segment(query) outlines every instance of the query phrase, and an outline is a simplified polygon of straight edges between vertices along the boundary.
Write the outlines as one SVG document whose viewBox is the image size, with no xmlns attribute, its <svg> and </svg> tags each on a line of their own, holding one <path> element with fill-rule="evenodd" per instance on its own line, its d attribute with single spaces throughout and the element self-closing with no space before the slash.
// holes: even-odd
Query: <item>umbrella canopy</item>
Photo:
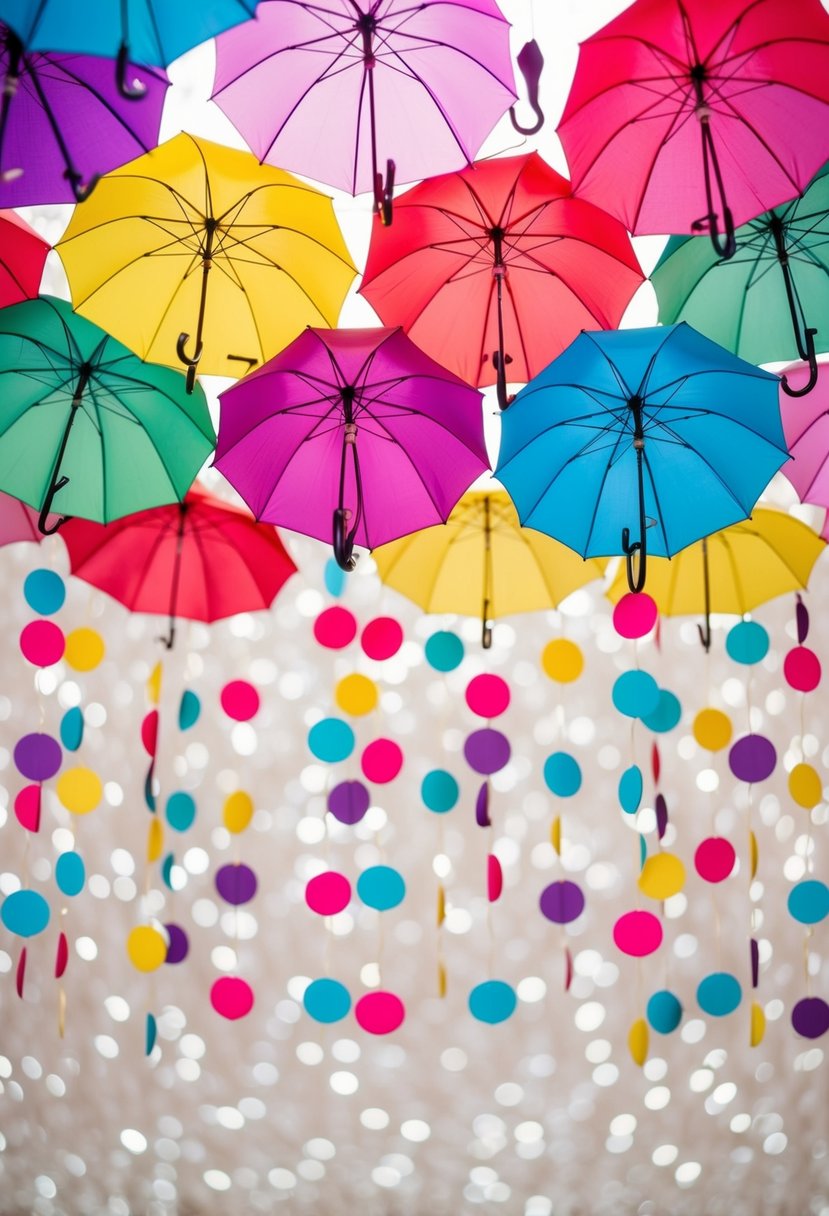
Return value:
<svg viewBox="0 0 829 1216">
<path fill-rule="evenodd" d="M 0 308 L 36 297 L 39 289 L 45 262 L 50 246 L 41 236 L 12 211 L 0 212 Z"/>
<path fill-rule="evenodd" d="M 481 616 L 485 649 L 491 644 L 491 619 L 521 613 L 553 609 L 572 592 L 603 575 L 604 563 L 595 559 L 584 560 L 567 547 L 541 533 L 521 526 L 512 501 L 504 491 L 470 491 L 461 498 L 444 525 L 428 528 L 382 546 L 372 553 L 382 580 L 428 612 Z"/>
<path fill-rule="evenodd" d="M 355 271 L 329 198 L 283 171 L 259 164 L 251 155 L 181 133 L 150 154 L 104 177 L 91 201 L 76 210 L 57 249 L 65 266 L 76 310 L 103 325 L 144 358 L 175 366 L 180 362 L 188 366 L 188 384 L 192 388 L 196 370 L 235 378 L 281 349 L 309 323 L 334 326 Z M 193 334 L 192 354 L 186 348 Z"/>
<path fill-rule="evenodd" d="M 104 522 L 146 507 L 181 500 L 214 446 L 214 434 L 203 392 L 188 399 L 183 376 L 168 369 L 144 363 L 104 331 L 74 313 L 65 301 L 43 297 L 0 310 L 0 487 L 40 511 L 40 530 L 54 531 L 45 521 L 56 496 L 56 510 Z"/>
<path fill-rule="evenodd" d="M 213 622 L 240 613 L 267 609 L 296 567 L 273 527 L 256 523 L 246 511 L 231 505 L 195 485 L 181 502 L 142 511 L 105 525 L 75 519 L 68 522 L 61 533 L 68 549 L 72 573 L 112 596 L 132 611 L 168 615 L 170 624 L 166 644 L 172 647 L 177 618 Z"/>
<path fill-rule="evenodd" d="M 642 590 L 647 551 L 667 557 L 707 534 L 747 516 L 765 486 L 787 457 L 778 401 L 778 377 L 744 362 L 683 323 L 675 326 L 583 334 L 521 392 L 503 416 L 501 449 L 496 473 L 511 494 L 522 523 L 554 536 L 587 557 L 625 553 L 631 589 Z M 634 577 L 634 556 L 640 568 Z"/>
<path fill-rule="evenodd" d="M 264 0 L 258 5 L 256 22 L 237 27 L 218 39 L 214 98 L 259 157 L 356 194 L 373 189 L 377 208 L 389 222 L 393 180 L 412 181 L 457 168 L 471 161 L 490 131 L 515 99 L 508 24 L 493 0 L 423 0 L 414 6 L 407 0 L 318 0 L 314 4 L 288 0 Z M 378 158 L 390 158 L 384 182 L 378 168 Z"/>
<path fill-rule="evenodd" d="M 334 538 L 335 557 L 346 570 L 352 568 L 354 543 L 372 548 L 415 530 L 445 521 L 463 491 L 487 468 L 480 394 L 423 354 L 400 329 L 348 329 L 332 331 L 309 329 L 279 355 L 222 395 L 216 465 L 251 508 L 256 517 L 322 539 Z"/>
<path fill-rule="evenodd" d="M 38 526 L 38 512 L 13 496 L 0 492 L 0 547 L 17 542 L 33 542 L 38 543 L 44 538 Z"/>
<path fill-rule="evenodd" d="M 0 77 L 5 80 L 0 107 L 0 204 L 6 207 L 75 202 L 87 197 L 101 174 L 153 148 L 157 143 L 163 105 L 169 81 L 163 72 L 144 70 L 141 75 L 145 104 L 132 106 L 120 95 L 110 62 L 92 56 L 31 52 L 7 26 L 0 24 Z"/>
<path fill-rule="evenodd" d="M 731 0 L 639 0 L 581 45 L 574 82 L 558 129 L 578 194 L 610 210 L 634 233 L 675 233 L 707 230 L 722 255 L 734 253 L 733 228 L 802 191 L 829 154 L 829 18 L 819 0 Z"/>
<path fill-rule="evenodd" d="M 605 212 L 572 196 L 570 183 L 535 154 L 482 161 L 462 171 L 421 183 L 397 200 L 395 226 L 386 229 L 376 217 L 361 291 L 386 325 L 400 324 L 422 349 L 473 385 L 498 383 L 501 407 L 506 406 L 506 380 L 526 382 L 567 346 L 582 328 L 615 328 L 643 276 L 625 228 Z"/>
<path fill-rule="evenodd" d="M 827 163 L 802 195 L 735 230 L 736 253 L 729 261 L 721 262 L 708 242 L 700 238 L 672 237 L 651 277 L 659 304 L 659 319 L 667 325 L 682 319 L 750 362 L 759 363 L 800 357 L 810 363 L 812 375 L 805 385 L 794 389 L 783 380 L 784 389 L 793 395 L 803 395 L 813 388 L 817 374 L 815 334 L 818 350 L 829 350 L 829 326 L 824 325 L 822 334 L 808 323 L 829 315 L 829 167 Z"/>
<path fill-rule="evenodd" d="M 829 389 L 825 370 L 823 375 L 805 400 L 793 402 L 786 397 L 781 397 L 781 412 L 786 442 L 792 458 L 780 469 L 793 486 L 801 501 L 829 508 Z M 812 371 L 806 363 L 799 362 L 784 368 L 786 382 L 797 390 L 812 380 Z M 818 362 L 818 367 L 825 367 L 827 360 Z"/>
</svg>

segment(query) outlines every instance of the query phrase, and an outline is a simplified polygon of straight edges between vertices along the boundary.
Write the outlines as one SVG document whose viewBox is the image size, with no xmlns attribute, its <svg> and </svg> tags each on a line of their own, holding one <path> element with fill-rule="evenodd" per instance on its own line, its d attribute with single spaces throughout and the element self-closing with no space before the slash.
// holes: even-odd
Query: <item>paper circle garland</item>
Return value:
<svg viewBox="0 0 829 1216">
<path fill-rule="evenodd" d="M 619 917 L 613 926 L 613 938 L 617 947 L 622 953 L 634 957 L 645 957 L 658 949 L 662 942 L 663 936 L 662 924 L 656 916 L 646 911 L 634 910 Z"/>
<path fill-rule="evenodd" d="M 801 924 L 812 925 L 819 923 L 829 915 L 829 887 L 822 881 L 811 879 L 799 882 L 792 888 L 789 894 L 787 904 L 790 915 Z"/>
<path fill-rule="evenodd" d="M 166 802 L 165 811 L 166 818 L 171 828 L 179 832 L 187 831 L 192 825 L 196 816 L 196 804 L 193 796 L 184 791 L 177 791 L 170 794 Z"/>
<path fill-rule="evenodd" d="M 260 697 L 258 691 L 250 682 L 243 680 L 234 680 L 225 684 L 220 693 L 220 703 L 223 710 L 228 717 L 235 721 L 244 722 L 250 721 L 257 713 L 260 707 Z"/>
<path fill-rule="evenodd" d="M 552 882 L 542 892 L 539 900 L 541 913 L 554 924 L 563 925 L 573 922 L 581 915 L 585 906 L 585 898 L 581 889 L 576 883 L 569 880 Z"/>
<path fill-rule="evenodd" d="M 698 712 L 693 723 L 693 735 L 699 746 L 712 752 L 716 752 L 725 748 L 731 740 L 733 732 L 733 727 L 731 721 L 725 713 L 713 708 L 707 708 Z"/>
<path fill-rule="evenodd" d="M 353 614 L 342 606 L 331 606 L 318 615 L 314 623 L 313 630 L 316 641 L 324 648 L 334 650 L 339 650 L 344 648 L 352 642 L 357 632 L 357 621 Z"/>
<path fill-rule="evenodd" d="M 338 981 L 326 977 L 310 981 L 303 995 L 303 1004 L 308 1015 L 321 1024 L 331 1024 L 340 1021 L 347 1016 L 351 1008 L 351 997 L 347 987 Z"/>
<path fill-rule="evenodd" d="M 65 640 L 63 632 L 55 623 L 48 620 L 35 620 L 26 625 L 21 632 L 19 642 L 22 654 L 32 665 L 43 668 L 50 666 L 60 661 L 65 652 Z"/>
<path fill-rule="evenodd" d="M 339 763 L 351 756 L 355 743 L 354 732 L 348 724 L 337 718 L 324 718 L 311 727 L 308 734 L 308 746 L 315 758 L 327 763 Z"/>
<path fill-rule="evenodd" d="M 227 831 L 233 834 L 239 834 L 246 830 L 252 819 L 254 812 L 254 805 L 251 796 L 243 790 L 236 790 L 228 796 L 223 806 L 223 824 Z"/>
<path fill-rule="evenodd" d="M 0 909 L 0 920 L 9 931 L 21 937 L 33 937 L 45 930 L 50 921 L 50 909 L 46 900 L 38 891 L 22 888 L 6 896 Z"/>
<path fill-rule="evenodd" d="M 190 690 L 185 690 L 182 694 L 179 706 L 178 723 L 180 731 L 186 731 L 192 728 L 197 722 L 201 713 L 201 701 L 197 694 Z"/>
<path fill-rule="evenodd" d="M 60 767 L 62 759 L 62 749 L 53 737 L 44 733 L 31 733 L 22 737 L 14 747 L 14 764 L 23 777 L 30 781 L 42 782 L 53 777 Z"/>
<path fill-rule="evenodd" d="M 615 606 L 613 612 L 613 624 L 616 631 L 620 636 L 631 640 L 641 638 L 650 632 L 656 623 L 658 612 L 657 605 L 651 596 L 644 592 L 628 592 L 622 596 Z"/>
<path fill-rule="evenodd" d="M 642 718 L 644 725 L 654 733 L 666 733 L 674 729 L 681 719 L 681 703 L 674 693 L 665 689 L 660 689 L 658 702 L 655 710 Z"/>
<path fill-rule="evenodd" d="M 660 901 L 670 899 L 682 890 L 685 880 L 685 867 L 678 857 L 668 852 L 658 852 L 646 859 L 638 877 L 638 887 L 646 897 Z"/>
<path fill-rule="evenodd" d="M 356 888 L 358 896 L 366 906 L 381 911 L 387 911 L 399 905 L 405 897 L 406 887 L 403 877 L 397 870 L 385 865 L 375 865 L 364 870 L 358 878 Z"/>
<path fill-rule="evenodd" d="M 612 688 L 612 700 L 615 707 L 623 715 L 634 718 L 643 718 L 655 712 L 659 705 L 660 691 L 655 679 L 648 673 L 640 670 L 632 670 L 624 673 L 617 678 Z"/>
<path fill-rule="evenodd" d="M 210 996 L 211 1004 L 215 1011 L 228 1020 L 237 1020 L 247 1015 L 254 1005 L 254 996 L 253 991 L 249 984 L 239 977 L 223 976 L 216 980 L 211 987 Z"/>
<path fill-rule="evenodd" d="M 580 676 L 584 668 L 584 655 L 578 645 L 568 639 L 560 638 L 550 641 L 543 649 L 541 661 L 544 672 L 552 680 L 561 684 L 566 684 L 576 681 Z"/>
<path fill-rule="evenodd" d="M 373 741 L 366 746 L 361 755 L 361 767 L 364 777 L 375 784 L 385 784 L 393 780 L 398 776 L 403 764 L 403 753 L 401 749 L 393 740 L 381 738 Z"/>
<path fill-rule="evenodd" d="M 105 653 L 105 645 L 103 639 L 99 633 L 93 629 L 86 627 L 80 627 L 67 634 L 64 658 L 68 666 L 78 672 L 88 672 L 94 670 L 103 660 Z"/>
<path fill-rule="evenodd" d="M 217 891 L 224 901 L 234 906 L 240 906 L 253 899 L 256 893 L 258 884 L 254 871 L 249 867 L 240 863 L 231 863 L 220 867 L 215 874 L 214 880 Z"/>
<path fill-rule="evenodd" d="M 464 646 L 462 640 L 455 634 L 449 631 L 438 631 L 429 637 L 425 645 L 424 651 L 427 662 L 435 670 L 446 674 L 456 669 L 462 661 L 464 656 Z"/>
<path fill-rule="evenodd" d="M 774 746 L 766 737 L 758 734 L 749 734 L 737 740 L 732 746 L 729 753 L 729 766 L 735 778 L 750 783 L 756 783 L 769 777 L 774 770 L 777 758 Z"/>
<path fill-rule="evenodd" d="M 401 647 L 403 640 L 403 630 L 398 621 L 390 617 L 377 617 L 367 623 L 361 634 L 361 646 L 365 654 L 373 660 L 382 661 L 393 657 Z"/>
<path fill-rule="evenodd" d="M 129 959 L 137 970 L 144 972 L 154 971 L 165 962 L 167 951 L 167 943 L 161 933 L 152 926 L 141 925 L 132 929 L 127 938 L 127 951 Z"/>
<path fill-rule="evenodd" d="M 55 880 L 60 891 L 66 896 L 73 897 L 77 895 L 82 891 L 85 881 L 85 867 L 83 859 L 76 851 L 68 850 L 58 856 L 55 866 Z"/>
<path fill-rule="evenodd" d="M 491 719 L 500 715 L 509 707 L 511 695 L 508 684 L 500 676 L 486 673 L 474 677 L 467 686 L 465 696 L 468 707 L 477 715 L 486 719 Z"/>
<path fill-rule="evenodd" d="M 459 783 L 448 771 L 436 769 L 429 772 L 423 779 L 421 786 L 421 798 L 427 809 L 435 813 L 442 814 L 451 811 L 457 803 L 459 796 Z"/>
<path fill-rule="evenodd" d="M 83 712 L 79 706 L 75 706 L 68 709 L 62 717 L 59 730 L 61 743 L 66 750 L 73 752 L 79 749 L 83 740 L 84 728 Z"/>
<path fill-rule="evenodd" d="M 405 1008 L 401 999 L 392 993 L 380 990 L 376 990 L 361 997 L 355 1004 L 355 1017 L 362 1030 L 375 1035 L 384 1035 L 394 1032 L 403 1023 L 405 1016 Z"/>
<path fill-rule="evenodd" d="M 140 730 L 142 745 L 145 751 L 150 757 L 154 757 L 156 752 L 157 746 L 159 722 L 159 713 L 157 709 L 151 709 L 144 717 L 142 721 Z"/>
<path fill-rule="evenodd" d="M 471 1014 L 478 1021 L 492 1025 L 504 1022 L 514 1013 L 517 1005 L 516 991 L 507 983 L 499 980 L 488 980 L 475 986 L 469 993 L 468 1003 Z"/>
<path fill-rule="evenodd" d="M 726 637 L 726 651 L 732 660 L 743 665 L 753 665 L 763 661 L 769 649 L 769 635 L 765 628 L 756 621 L 741 621 L 730 629 Z"/>
<path fill-rule="evenodd" d="M 676 1030 L 681 1021 L 683 1011 L 682 1004 L 675 994 L 666 989 L 655 992 L 649 999 L 646 1008 L 647 1019 L 652 1029 L 661 1034 L 669 1034 Z"/>
<path fill-rule="evenodd" d="M 346 583 L 346 573 L 338 564 L 334 558 L 329 558 L 325 564 L 323 574 L 324 585 L 329 594 L 335 597 L 339 597 L 343 593 Z"/>
<path fill-rule="evenodd" d="M 558 797 L 570 797 L 575 795 L 581 787 L 582 781 L 581 767 L 573 756 L 565 752 L 557 752 L 550 755 L 545 761 L 543 773 L 545 782 L 549 790 Z"/>
<path fill-rule="evenodd" d="M 631 765 L 623 772 L 618 785 L 618 796 L 622 810 L 629 815 L 635 814 L 639 808 L 643 794 L 643 778 L 640 768 L 636 765 Z"/>
<path fill-rule="evenodd" d="M 703 1012 L 716 1017 L 726 1016 L 734 1011 L 740 1004 L 742 997 L 741 985 L 734 975 L 726 972 L 717 972 L 709 975 L 700 982 L 697 989 L 697 1001 Z"/>
<path fill-rule="evenodd" d="M 15 816 L 22 827 L 31 832 L 37 832 L 40 825 L 42 787 L 38 784 L 30 784 L 22 788 L 15 797 L 14 804 Z"/>
<path fill-rule="evenodd" d="M 189 952 L 189 941 L 186 931 L 178 924 L 170 922 L 164 926 L 168 939 L 168 943 L 165 963 L 169 965 L 176 965 L 184 961 Z"/>
<path fill-rule="evenodd" d="M 793 1027 L 798 1034 L 806 1038 L 815 1039 L 826 1033 L 829 1028 L 829 1004 L 820 997 L 808 997 L 802 999 L 795 1004 L 792 1010 L 791 1019 Z"/>
<path fill-rule="evenodd" d="M 33 611 L 43 616 L 49 616 L 59 611 L 65 602 L 66 590 L 64 580 L 54 571 L 44 568 L 40 568 L 30 572 L 24 581 L 23 590 L 25 601 Z"/>
<path fill-rule="evenodd" d="M 327 810 L 340 822 L 347 825 L 353 825 L 361 821 L 369 809 L 370 803 L 370 794 L 368 788 L 361 782 L 357 780 L 348 780 L 335 785 L 329 792 L 327 800 Z"/>
<path fill-rule="evenodd" d="M 789 774 L 788 783 L 789 792 L 793 800 L 801 807 L 808 810 L 812 809 L 822 801 L 823 797 L 822 783 L 818 772 L 809 764 L 803 762 L 795 765 Z"/>
<path fill-rule="evenodd" d="M 347 907 L 351 897 L 351 885 L 345 875 L 331 869 L 322 873 L 309 880 L 306 886 L 305 897 L 308 907 L 318 915 L 327 916 L 336 915 Z"/>
<path fill-rule="evenodd" d="M 729 877 L 733 872 L 736 860 L 736 853 L 730 841 L 722 837 L 708 837 L 702 841 L 695 851 L 694 862 L 697 873 L 706 881 L 710 883 L 720 883 Z"/>
<path fill-rule="evenodd" d="M 85 766 L 77 766 L 63 771 L 58 778 L 56 785 L 56 791 L 59 799 L 65 808 L 74 814 L 82 815 L 93 811 L 99 804 L 103 796 L 103 785 L 98 775 Z"/>
<path fill-rule="evenodd" d="M 480 775 L 487 776 L 499 771 L 510 761 L 511 749 L 507 737 L 499 731 L 491 728 L 486 728 L 470 733 L 464 744 L 464 755 L 469 766 Z"/>
<path fill-rule="evenodd" d="M 377 706 L 379 699 L 379 691 L 376 683 L 368 677 L 359 673 L 353 673 L 342 678 L 335 687 L 335 702 L 340 710 L 353 716 L 363 716 L 373 711 Z"/>
<path fill-rule="evenodd" d="M 787 682 L 794 690 L 802 692 L 811 692 L 819 685 L 821 677 L 821 664 L 815 652 L 804 646 L 798 646 L 789 651 L 784 660 L 783 667 L 783 673 Z"/>
</svg>

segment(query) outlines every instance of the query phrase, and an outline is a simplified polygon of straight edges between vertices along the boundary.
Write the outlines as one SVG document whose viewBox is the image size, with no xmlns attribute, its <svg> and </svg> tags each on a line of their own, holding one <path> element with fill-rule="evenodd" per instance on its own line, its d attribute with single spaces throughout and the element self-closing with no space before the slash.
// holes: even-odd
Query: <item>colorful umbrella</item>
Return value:
<svg viewBox="0 0 829 1216">
<path fill-rule="evenodd" d="M 648 591 L 663 615 L 670 616 L 704 614 L 706 624 L 698 627 L 702 643 L 707 652 L 711 644 L 710 613 L 744 615 L 780 595 L 806 589 L 813 567 L 825 548 L 825 542 L 806 524 L 782 511 L 756 507 L 749 519 L 721 530 L 685 548 L 670 560 L 654 558 L 649 565 Z M 617 602 L 628 589 L 624 573 L 620 570 L 607 592 L 612 602 Z"/>
<path fill-rule="evenodd" d="M 778 401 L 778 377 L 744 362 L 683 323 L 674 326 L 582 334 L 520 393 L 502 420 L 502 441 L 496 473 L 512 496 L 522 523 L 554 536 L 586 557 L 625 553 L 630 590 L 642 590 L 645 580 L 647 550 L 667 557 L 707 534 L 747 516 L 765 486 L 787 457 Z M 649 526 L 654 526 L 654 540 L 646 541 Z"/>
<path fill-rule="evenodd" d="M 188 391 L 192 391 L 197 368 L 206 373 L 235 377 L 279 351 L 309 323 L 334 326 L 355 271 L 329 198 L 283 171 L 258 164 L 251 155 L 181 133 L 150 154 L 103 178 L 93 199 L 76 210 L 57 248 L 66 269 L 76 310 L 101 324 L 143 357 L 175 366 L 178 360 L 188 368 Z M 195 328 L 193 354 L 187 354 L 187 342 Z"/>
<path fill-rule="evenodd" d="M 196 485 L 189 491 L 182 502 L 141 511 L 104 526 L 81 520 L 71 520 L 61 532 L 69 553 L 72 573 L 117 599 L 131 611 L 169 615 L 168 649 L 174 644 L 176 618 L 212 622 L 240 613 L 267 609 L 296 568 L 274 528 L 255 522 L 246 511 L 231 505 Z"/>
<path fill-rule="evenodd" d="M 40 531 L 53 532 L 69 514 L 106 522 L 145 507 L 181 500 L 214 445 L 214 434 L 203 392 L 191 399 L 186 396 L 184 377 L 166 368 L 144 363 L 101 329 L 73 313 L 66 301 L 43 297 L 0 310 L 0 487 L 40 511 Z M 53 499 L 57 494 L 65 518 L 47 525 Z"/>
<path fill-rule="evenodd" d="M 618 216 L 635 234 L 708 231 L 717 252 L 726 257 L 734 254 L 734 228 L 803 189 L 829 155 L 829 17 L 818 0 L 681 0 L 639 0 L 582 44 L 574 81 L 559 128 L 576 192 Z"/>
<path fill-rule="evenodd" d="M 569 344 L 582 328 L 615 328 L 643 276 L 624 226 L 597 208 L 572 196 L 570 184 L 542 161 L 536 152 L 525 156 L 481 161 L 463 171 L 421 183 L 397 200 L 395 226 L 389 231 L 376 219 L 361 290 L 385 324 L 400 324 L 422 349 L 473 385 L 497 383 L 500 406 L 506 407 L 506 365 L 511 366 L 510 380 L 526 382 Z"/>
<path fill-rule="evenodd" d="M 381 580 L 429 612 L 481 616 L 483 648 L 491 646 L 491 619 L 554 608 L 572 592 L 603 575 L 604 563 L 594 559 L 584 561 L 569 548 L 541 533 L 521 527 L 512 501 L 504 491 L 470 491 L 461 498 L 444 525 L 428 528 L 377 548 L 373 554 Z"/>
<path fill-rule="evenodd" d="M 827 163 L 802 195 L 735 230 L 736 253 L 728 262 L 721 262 L 707 240 L 673 236 L 651 276 L 659 303 L 659 319 L 667 325 L 681 319 L 754 364 L 799 357 L 809 362 L 811 374 L 805 385 L 794 390 L 783 377 L 782 386 L 788 394 L 801 397 L 813 389 L 817 376 L 814 338 L 818 331 L 807 324 L 829 314 L 829 257 L 825 248 L 829 234 L 829 167 Z M 829 330 L 826 326 L 818 349 L 829 350 Z"/>
<path fill-rule="evenodd" d="M 163 72 L 146 70 L 142 74 L 146 103 L 139 107 L 126 106 L 112 74 L 112 64 L 103 59 L 86 56 L 31 52 L 9 28 L 0 24 L 0 77 L 5 81 L 0 104 L 0 204 L 7 206 L 77 202 L 89 195 L 101 174 L 156 146 L 168 80 Z"/>
<path fill-rule="evenodd" d="M 39 290 L 45 262 L 50 246 L 41 236 L 12 211 L 0 212 L 0 308 L 36 297 Z"/>
<path fill-rule="evenodd" d="M 780 469 L 793 486 L 801 501 L 829 508 L 829 390 L 825 373 L 805 401 L 792 402 L 785 397 L 781 397 L 781 412 L 786 442 L 792 458 Z M 812 369 L 806 363 L 794 363 L 783 370 L 788 384 L 798 389 L 812 379 Z M 818 363 L 818 367 L 825 366 L 825 360 Z"/>
<path fill-rule="evenodd" d="M 444 522 L 463 491 L 487 468 L 480 395 L 425 355 L 398 329 L 348 329 L 332 331 L 309 329 L 275 358 L 222 395 L 216 465 L 251 508 L 256 517 L 325 540 L 333 535 L 335 555 L 342 568 L 353 569 L 355 543 L 371 548 L 431 524 Z"/>
<path fill-rule="evenodd" d="M 353 193 L 374 190 L 375 206 L 387 224 L 390 220 L 393 180 L 413 181 L 469 163 L 515 97 L 508 24 L 493 0 L 384 0 L 318 0 L 314 4 L 293 0 L 264 0 L 258 5 L 256 22 L 237 27 L 218 39 L 214 98 L 259 157 Z M 385 181 L 377 166 L 380 154 L 388 156 Z"/>
</svg>

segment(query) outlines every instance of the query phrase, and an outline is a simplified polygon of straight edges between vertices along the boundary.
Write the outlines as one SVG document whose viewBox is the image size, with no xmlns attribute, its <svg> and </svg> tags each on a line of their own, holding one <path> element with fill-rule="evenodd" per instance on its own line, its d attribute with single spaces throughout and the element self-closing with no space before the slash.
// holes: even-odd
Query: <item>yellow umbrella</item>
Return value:
<svg viewBox="0 0 829 1216">
<path fill-rule="evenodd" d="M 700 638 L 706 650 L 711 647 L 710 612 L 743 615 L 782 594 L 806 588 L 813 566 L 827 544 L 810 527 L 787 513 L 777 510 L 756 508 L 751 518 L 714 533 L 679 552 L 672 559 L 654 558 L 649 562 L 647 591 L 656 602 L 661 613 L 667 616 L 705 614 L 705 626 L 699 626 Z M 615 604 L 628 590 L 624 570 L 620 569 L 606 593 Z"/>
<path fill-rule="evenodd" d="M 381 579 L 428 612 L 482 616 L 484 648 L 491 644 L 490 619 L 521 613 L 554 608 L 573 591 L 602 576 L 607 562 L 595 559 L 586 560 L 561 543 L 537 531 L 521 526 L 511 499 L 504 491 L 470 491 L 463 495 L 444 525 L 433 526 L 377 548 L 373 553 Z"/>
<path fill-rule="evenodd" d="M 102 177 L 90 198 L 77 208 L 57 249 L 66 268 L 75 309 L 98 323 L 145 359 L 168 365 L 186 364 L 190 390 L 197 371 L 235 377 L 280 351 L 307 326 L 335 327 L 345 295 L 356 273 L 328 197 L 280 169 L 262 165 L 251 155 L 181 133 L 160 147 Z M 193 333 L 192 354 L 186 350 Z"/>
</svg>

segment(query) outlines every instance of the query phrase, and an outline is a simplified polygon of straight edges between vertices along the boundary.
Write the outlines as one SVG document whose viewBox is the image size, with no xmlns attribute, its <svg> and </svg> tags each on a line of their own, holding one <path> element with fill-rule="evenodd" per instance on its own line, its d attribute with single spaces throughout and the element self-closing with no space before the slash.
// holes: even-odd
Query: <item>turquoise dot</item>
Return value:
<svg viewBox="0 0 829 1216">
<path fill-rule="evenodd" d="M 515 1011 L 517 1000 L 515 991 L 509 984 L 498 980 L 491 980 L 480 983 L 471 990 L 468 1000 L 470 1012 L 479 1021 L 490 1024 L 498 1024 L 508 1019 Z"/>
<path fill-rule="evenodd" d="M 37 892 L 26 889 L 20 889 L 6 897 L 0 910 L 0 918 L 9 931 L 23 937 L 30 937 L 41 933 L 48 925 L 50 918 L 50 908 L 44 897 Z"/>
<path fill-rule="evenodd" d="M 618 790 L 619 801 L 623 811 L 627 814 L 635 814 L 639 808 L 643 793 L 643 778 L 640 768 L 636 765 L 631 765 L 622 775 L 619 781 Z"/>
<path fill-rule="evenodd" d="M 67 710 L 61 719 L 60 728 L 60 739 L 65 749 L 73 752 L 78 750 L 83 740 L 84 726 L 83 714 L 80 707 L 76 706 Z"/>
<path fill-rule="evenodd" d="M 451 811 L 457 803 L 459 796 L 459 783 L 448 771 L 436 769 L 426 774 L 421 785 L 421 798 L 428 810 L 441 814 Z"/>
<path fill-rule="evenodd" d="M 183 791 L 176 791 L 169 796 L 166 803 L 165 812 L 168 824 L 176 831 L 183 832 L 189 829 L 193 823 L 196 816 L 196 804 L 194 798 L 189 794 Z"/>
<path fill-rule="evenodd" d="M 149 1057 L 154 1047 L 157 1036 L 157 1024 L 156 1019 L 152 1013 L 146 1014 L 145 1029 L 145 1054 Z"/>
<path fill-rule="evenodd" d="M 306 987 L 303 999 L 305 1010 L 315 1021 L 328 1024 L 342 1020 L 348 1013 L 351 1007 L 351 997 L 346 987 L 340 982 L 327 978 L 322 978 L 313 981 Z"/>
<path fill-rule="evenodd" d="M 673 729 L 679 723 L 681 716 L 681 705 L 677 697 L 670 690 L 661 689 L 659 693 L 659 701 L 655 710 L 642 718 L 645 726 L 654 733 L 665 733 Z"/>
<path fill-rule="evenodd" d="M 683 1011 L 681 1002 L 670 990 L 660 990 L 653 994 L 647 1002 L 646 1013 L 647 1019 L 651 1027 L 660 1034 L 668 1034 L 676 1030 L 680 1023 Z"/>
<path fill-rule="evenodd" d="M 646 672 L 635 670 L 621 674 L 615 681 L 612 692 L 613 704 L 618 711 L 626 716 L 634 718 L 644 718 L 655 712 L 658 706 L 660 690 L 654 678 Z"/>
<path fill-rule="evenodd" d="M 346 574 L 333 558 L 329 558 L 324 569 L 324 585 L 329 594 L 336 598 L 342 595 L 345 586 L 346 578 Z"/>
<path fill-rule="evenodd" d="M 324 762 L 331 763 L 341 762 L 348 758 L 354 749 L 355 741 L 354 732 L 348 724 L 336 718 L 326 718 L 315 724 L 308 733 L 308 746 L 315 758 Z"/>
<path fill-rule="evenodd" d="M 725 1016 L 731 1013 L 739 1006 L 742 996 L 742 990 L 738 981 L 733 975 L 723 972 L 711 974 L 702 980 L 697 989 L 697 1000 L 700 1007 L 703 1011 L 711 1016 Z"/>
<path fill-rule="evenodd" d="M 179 708 L 179 730 L 185 731 L 193 727 L 198 720 L 201 712 L 201 702 L 197 694 L 189 690 L 185 690 L 182 695 Z"/>
<path fill-rule="evenodd" d="M 26 578 L 24 584 L 24 596 L 28 605 L 34 611 L 42 615 L 52 615 L 61 608 L 65 600 L 66 591 L 64 581 L 56 572 L 43 568 L 32 571 Z"/>
<path fill-rule="evenodd" d="M 647 849 L 647 841 L 644 834 L 640 834 L 639 837 L 640 865 L 640 870 L 643 869 L 648 856 Z"/>
<path fill-rule="evenodd" d="M 60 891 L 67 896 L 75 896 L 82 891 L 85 881 L 85 866 L 82 858 L 76 851 L 68 851 L 63 853 L 58 857 L 55 867 L 55 878 Z"/>
<path fill-rule="evenodd" d="M 732 627 L 726 638 L 726 649 L 728 654 L 734 661 L 744 665 L 752 665 L 762 661 L 769 649 L 769 635 L 765 628 L 759 623 L 752 621 L 742 621 Z"/>
<path fill-rule="evenodd" d="M 172 870 L 174 863 L 174 853 L 168 853 L 163 860 L 161 867 L 161 877 L 168 889 L 173 890 L 172 879 Z"/>
<path fill-rule="evenodd" d="M 406 891 L 405 881 L 397 870 L 383 865 L 377 865 L 368 868 L 361 873 L 357 881 L 357 895 L 366 905 L 379 911 L 389 910 L 397 906 L 403 901 Z"/>
<path fill-rule="evenodd" d="M 438 631 L 430 636 L 425 645 L 425 657 L 430 666 L 435 670 L 442 672 L 449 672 L 455 670 L 460 664 L 464 656 L 464 646 L 462 640 L 455 634 L 449 631 Z"/>
<path fill-rule="evenodd" d="M 829 887 L 820 880 L 806 880 L 795 885 L 790 892 L 788 898 L 788 909 L 791 916 L 800 923 L 810 925 L 818 923 L 826 918 L 829 913 Z"/>
<path fill-rule="evenodd" d="M 544 763 L 544 779 L 550 791 L 558 797 L 569 797 L 575 795 L 581 787 L 582 777 L 580 766 L 573 756 L 564 752 L 557 752 L 550 755 Z"/>
</svg>

